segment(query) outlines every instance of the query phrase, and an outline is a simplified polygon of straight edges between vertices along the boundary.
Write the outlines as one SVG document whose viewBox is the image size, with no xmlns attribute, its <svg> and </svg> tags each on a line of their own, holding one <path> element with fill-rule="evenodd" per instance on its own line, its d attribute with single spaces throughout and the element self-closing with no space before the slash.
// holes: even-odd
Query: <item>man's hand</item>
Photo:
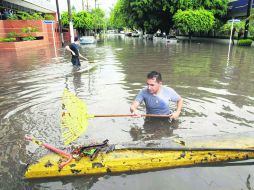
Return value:
<svg viewBox="0 0 254 190">
<path fill-rule="evenodd" d="M 135 110 L 132 112 L 133 116 L 131 116 L 137 118 L 141 117 L 141 114 L 137 111 L 139 110 Z"/>
<path fill-rule="evenodd" d="M 180 111 L 177 111 L 173 113 L 168 117 L 171 119 L 177 119 L 179 117 L 180 113 Z"/>
<path fill-rule="evenodd" d="M 141 115 L 138 111 L 138 109 L 137 109 L 140 103 L 138 101 L 134 101 L 131 105 L 130 108 L 130 112 L 134 115 L 131 117 L 141 117 Z"/>
<path fill-rule="evenodd" d="M 171 114 L 170 119 L 177 119 L 179 116 L 180 115 L 183 104 L 183 100 L 181 97 L 179 101 L 177 101 L 177 111 Z"/>
</svg>

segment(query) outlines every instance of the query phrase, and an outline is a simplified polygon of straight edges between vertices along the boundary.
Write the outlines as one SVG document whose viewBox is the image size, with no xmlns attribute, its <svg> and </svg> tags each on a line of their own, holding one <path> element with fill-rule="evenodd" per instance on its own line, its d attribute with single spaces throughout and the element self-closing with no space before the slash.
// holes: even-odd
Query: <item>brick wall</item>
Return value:
<svg viewBox="0 0 254 190">
<path fill-rule="evenodd" d="M 60 44 L 60 35 L 58 31 L 58 24 L 56 23 L 53 24 L 53 33 L 52 32 L 52 24 L 46 24 L 41 20 L 0 20 L 0 38 L 7 37 L 8 32 L 15 32 L 21 35 L 21 36 L 25 36 L 26 35 L 22 32 L 22 28 L 27 27 L 37 27 L 39 31 L 34 33 L 33 32 L 33 36 L 37 36 L 37 37 L 41 36 L 44 38 L 41 40 L 36 40 L 28 42 L 23 41 L 17 42 L 0 42 L 0 48 L 3 49 L 9 49 L 7 50 L 14 49 L 18 49 L 22 48 L 23 49 L 27 47 L 34 47 L 44 45 L 49 45 L 53 44 L 53 35 L 54 32 L 55 40 L 56 44 Z"/>
</svg>

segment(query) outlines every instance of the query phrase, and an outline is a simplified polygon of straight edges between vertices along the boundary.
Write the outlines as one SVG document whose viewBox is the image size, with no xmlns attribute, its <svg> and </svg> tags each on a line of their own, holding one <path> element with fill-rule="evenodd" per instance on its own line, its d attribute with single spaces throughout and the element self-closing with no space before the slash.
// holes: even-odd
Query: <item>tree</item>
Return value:
<svg viewBox="0 0 254 190">
<path fill-rule="evenodd" d="M 121 12 L 121 5 L 122 7 L 121 1 L 117 1 L 117 2 L 114 7 L 111 11 L 108 23 L 109 27 L 112 28 L 121 29 L 125 27 L 126 26 L 124 18 L 122 13 Z"/>
<path fill-rule="evenodd" d="M 76 28 L 78 30 L 79 34 L 84 34 L 84 30 L 87 30 L 92 29 L 92 25 L 93 23 L 91 13 L 85 11 L 81 11 L 77 13 L 74 12 L 73 14 L 74 28 Z"/>
<path fill-rule="evenodd" d="M 102 9 L 98 8 L 94 8 L 96 9 L 92 9 L 91 13 L 93 21 L 93 28 L 96 30 L 102 30 L 104 28 L 105 24 L 105 13 Z"/>
<path fill-rule="evenodd" d="M 171 1 L 165 0 L 158 1 L 156 0 L 142 0 L 144 1 L 136 0 L 118 0 L 114 8 L 112 13 L 114 17 L 111 22 L 119 23 L 129 28 L 134 29 L 139 29 L 148 33 L 154 33 L 159 29 L 164 32 L 168 32 L 173 25 L 172 18 L 173 14 L 176 12 L 175 5 L 178 1 L 176 0 Z"/>
<path fill-rule="evenodd" d="M 227 13 L 228 3 L 230 1 L 226 0 L 179 0 L 179 9 L 184 10 L 192 9 L 194 10 L 202 8 L 206 10 L 207 10 L 211 11 L 216 19 L 220 19 L 224 17 Z"/>
<path fill-rule="evenodd" d="M 247 18 L 249 21 L 249 29 L 250 35 L 254 36 L 254 13 L 253 13 Z"/>
<path fill-rule="evenodd" d="M 232 24 L 231 22 L 227 22 L 227 23 L 223 25 L 220 29 L 220 31 L 227 35 L 230 35 Z M 233 26 L 236 28 L 236 32 L 238 32 L 238 35 L 240 31 L 243 32 L 245 27 L 245 21 L 243 20 L 244 21 L 234 23 Z M 254 32 L 254 26 L 250 24 L 249 26 L 249 30 L 250 34 L 253 34 Z"/>
<path fill-rule="evenodd" d="M 227 22 L 227 23 L 223 25 L 220 29 L 220 31 L 226 34 L 230 34 L 232 25 L 232 22 Z M 242 21 L 240 22 L 235 22 L 233 23 L 233 27 L 236 28 L 237 33 L 240 29 L 244 29 L 245 23 L 246 22 Z"/>
<path fill-rule="evenodd" d="M 172 28 L 174 24 L 173 21 L 173 16 L 179 9 L 184 11 L 191 9 L 202 9 L 209 10 L 215 16 L 216 20 L 220 20 L 226 15 L 227 11 L 228 0 L 212 0 L 214 1 L 206 0 L 159 0 L 161 1 L 155 0 L 118 0 L 113 10 L 113 17 L 111 20 L 112 25 L 117 22 L 116 26 L 118 26 L 119 21 L 123 26 L 134 29 L 134 28 L 149 32 L 150 33 L 154 33 L 159 29 L 163 32 L 168 32 L 170 28 Z M 220 23 L 219 21 L 215 23 Z"/>
<path fill-rule="evenodd" d="M 180 10 L 174 15 L 173 19 L 175 23 L 175 26 L 183 32 L 189 34 L 189 38 L 191 39 L 191 34 L 192 36 L 193 32 L 203 32 L 211 30 L 215 22 L 215 19 L 212 12 L 202 9 L 198 9 L 200 10 L 188 10 L 184 11 Z"/>
<path fill-rule="evenodd" d="M 95 8 L 97 9 L 94 9 L 90 12 L 86 11 L 74 12 L 72 12 L 72 16 L 73 20 L 74 28 L 76 28 L 80 34 L 85 34 L 83 33 L 87 30 L 98 29 L 103 29 L 105 25 L 105 14 L 103 10 L 99 8 Z M 68 27 L 69 25 L 69 17 L 68 12 L 63 12 L 61 15 L 61 20 L 64 27 Z"/>
<path fill-rule="evenodd" d="M 68 12 L 62 12 L 61 16 L 61 20 L 63 27 L 68 27 L 69 25 L 69 17 Z"/>
<path fill-rule="evenodd" d="M 227 11 L 228 9 L 228 5 L 229 1 L 227 0 L 180 0 L 179 5 L 180 3 L 180 9 L 183 10 L 187 10 L 192 9 L 194 10 L 202 8 L 211 12 L 212 12 L 215 18 L 215 23 L 213 28 L 216 30 L 220 28 L 226 20 Z"/>
</svg>

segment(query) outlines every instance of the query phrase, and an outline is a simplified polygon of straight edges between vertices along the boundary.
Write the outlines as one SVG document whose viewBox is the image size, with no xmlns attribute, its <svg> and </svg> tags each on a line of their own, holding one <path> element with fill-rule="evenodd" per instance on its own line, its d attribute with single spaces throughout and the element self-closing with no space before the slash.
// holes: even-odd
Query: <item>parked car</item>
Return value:
<svg viewBox="0 0 254 190">
<path fill-rule="evenodd" d="M 137 32 L 132 32 L 131 36 L 134 37 L 139 37 L 141 35 Z"/>
<path fill-rule="evenodd" d="M 96 40 L 94 36 L 82 36 L 80 39 L 80 44 L 91 44 L 96 43 Z"/>
<path fill-rule="evenodd" d="M 144 37 L 146 40 L 153 40 L 153 34 L 145 34 Z"/>
<path fill-rule="evenodd" d="M 179 41 L 175 35 L 167 35 L 166 37 L 167 43 L 178 43 Z"/>
<path fill-rule="evenodd" d="M 132 36 L 132 33 L 130 32 L 125 32 L 125 36 Z"/>
</svg>

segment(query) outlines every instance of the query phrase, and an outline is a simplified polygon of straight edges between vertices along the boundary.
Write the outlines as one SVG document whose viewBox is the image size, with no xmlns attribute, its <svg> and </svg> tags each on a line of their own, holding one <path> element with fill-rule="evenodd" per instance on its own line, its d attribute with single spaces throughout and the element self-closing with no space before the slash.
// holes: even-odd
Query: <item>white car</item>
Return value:
<svg viewBox="0 0 254 190">
<path fill-rule="evenodd" d="M 91 44 L 96 43 L 96 40 L 94 36 L 82 36 L 80 39 L 80 44 Z"/>
</svg>

